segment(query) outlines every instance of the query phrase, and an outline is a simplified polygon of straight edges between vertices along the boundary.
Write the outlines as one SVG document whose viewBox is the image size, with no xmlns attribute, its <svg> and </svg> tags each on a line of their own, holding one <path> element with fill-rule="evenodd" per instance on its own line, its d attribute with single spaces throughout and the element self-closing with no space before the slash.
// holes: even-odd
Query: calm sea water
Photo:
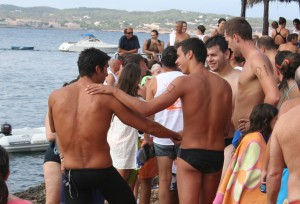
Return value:
<svg viewBox="0 0 300 204">
<path fill-rule="evenodd" d="M 104 32 L 89 30 L 50 30 L 11 28 L 0 28 L 0 125 L 6 122 L 10 123 L 13 128 L 36 127 L 40 127 L 44 126 L 44 121 L 47 108 L 47 99 L 52 90 L 61 87 L 63 83 L 70 81 L 78 76 L 77 61 L 79 53 L 70 53 L 57 51 L 61 43 L 67 41 L 78 41 L 83 33 L 91 33 L 105 42 L 114 44 L 118 44 L 118 40 L 122 36 L 122 32 Z M 39 184 L 43 181 L 43 164 L 44 152 L 36 152 L 38 153 L 15 154 L 11 154 L 11 175 L 8 181 L 8 185 L 10 192 L 18 192 Z M 10 50 L 11 46 L 35 46 L 35 51 L 22 51 Z M 150 37 L 150 33 L 134 33 L 138 36 L 141 47 L 144 41 Z M 161 34 L 160 39 L 167 42 L 168 34 Z"/>
</svg>

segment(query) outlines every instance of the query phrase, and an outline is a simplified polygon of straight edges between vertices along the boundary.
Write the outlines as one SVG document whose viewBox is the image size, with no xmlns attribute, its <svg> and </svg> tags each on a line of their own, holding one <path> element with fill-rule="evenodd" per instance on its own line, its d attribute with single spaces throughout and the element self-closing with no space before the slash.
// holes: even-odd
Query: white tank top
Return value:
<svg viewBox="0 0 300 204">
<path fill-rule="evenodd" d="M 179 131 L 183 129 L 183 116 L 181 100 L 178 98 L 174 104 L 173 104 L 169 107 L 159 112 L 154 115 L 154 120 L 159 123 L 165 127 L 174 131 Z M 157 89 L 156 93 L 154 97 L 157 97 L 163 93 L 164 93 L 167 88 L 172 81 L 176 78 L 185 75 L 181 72 L 177 71 L 172 71 L 168 72 L 162 73 L 156 76 L 157 85 Z M 157 144 L 164 145 L 174 145 L 174 143 L 168 138 L 161 138 L 153 137 L 153 142 Z"/>
<path fill-rule="evenodd" d="M 114 86 L 116 86 L 118 82 L 118 78 L 116 74 L 114 73 L 109 69 L 107 70 L 108 76 L 110 74 L 114 77 L 115 81 L 113 85 Z M 104 84 L 106 85 L 107 83 L 105 80 Z"/>
<path fill-rule="evenodd" d="M 197 35 L 199 39 L 203 41 L 204 43 L 204 38 L 208 35 Z"/>
</svg>

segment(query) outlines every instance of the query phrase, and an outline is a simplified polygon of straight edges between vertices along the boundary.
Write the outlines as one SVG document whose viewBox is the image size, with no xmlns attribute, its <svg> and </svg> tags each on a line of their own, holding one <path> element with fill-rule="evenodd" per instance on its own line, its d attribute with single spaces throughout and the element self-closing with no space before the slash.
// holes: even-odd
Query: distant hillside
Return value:
<svg viewBox="0 0 300 204">
<path fill-rule="evenodd" d="M 131 11 L 97 8 L 89 8 L 83 7 L 72 9 L 59 9 L 48 7 L 21 7 L 1 4 L 0 7 L 0 19 L 13 19 L 11 20 L 21 19 L 38 20 L 44 22 L 56 22 L 63 26 L 66 23 L 77 23 L 83 28 L 105 30 L 122 30 L 129 25 L 138 30 L 149 30 L 152 28 L 156 28 L 160 30 L 169 31 L 174 28 L 174 23 L 179 20 L 183 20 L 187 21 L 189 30 L 194 30 L 198 25 L 203 24 L 208 28 L 217 24 L 217 20 L 221 17 L 230 18 L 234 16 L 214 14 L 176 10 L 169 10 L 153 12 L 141 11 Z M 253 27 L 262 27 L 262 18 L 249 18 L 248 20 Z"/>
</svg>

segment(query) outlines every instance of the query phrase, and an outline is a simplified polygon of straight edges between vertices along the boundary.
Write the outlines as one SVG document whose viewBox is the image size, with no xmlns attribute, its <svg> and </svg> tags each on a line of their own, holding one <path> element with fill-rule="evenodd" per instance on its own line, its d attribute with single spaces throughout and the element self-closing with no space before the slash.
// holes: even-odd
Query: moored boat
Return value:
<svg viewBox="0 0 300 204">
<path fill-rule="evenodd" d="M 6 123 L 1 126 L 0 141 L 0 145 L 4 147 L 8 152 L 26 152 L 41 151 L 45 151 L 47 148 L 49 144 L 46 137 L 45 127 L 35 128 L 30 128 L 26 127 L 26 128 L 15 129 L 11 130 L 11 126 Z"/>
<path fill-rule="evenodd" d="M 91 34 L 84 34 L 82 39 L 77 42 L 65 42 L 60 45 L 59 48 L 60 51 L 73 52 L 80 52 L 87 48 L 89 48 L 93 47 L 99 49 L 104 52 L 109 53 L 116 53 L 118 49 L 118 45 L 117 45 L 106 43 L 100 40 L 93 35 Z"/>
</svg>

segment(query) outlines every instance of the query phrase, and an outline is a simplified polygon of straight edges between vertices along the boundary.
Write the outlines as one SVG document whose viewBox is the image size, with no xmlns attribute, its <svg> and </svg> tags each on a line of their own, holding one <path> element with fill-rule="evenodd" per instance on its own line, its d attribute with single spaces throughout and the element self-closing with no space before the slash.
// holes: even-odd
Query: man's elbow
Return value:
<svg viewBox="0 0 300 204">
<path fill-rule="evenodd" d="M 278 93 L 272 95 L 265 98 L 265 103 L 272 104 L 270 105 L 277 106 L 278 103 L 280 99 L 279 91 Z"/>
</svg>

